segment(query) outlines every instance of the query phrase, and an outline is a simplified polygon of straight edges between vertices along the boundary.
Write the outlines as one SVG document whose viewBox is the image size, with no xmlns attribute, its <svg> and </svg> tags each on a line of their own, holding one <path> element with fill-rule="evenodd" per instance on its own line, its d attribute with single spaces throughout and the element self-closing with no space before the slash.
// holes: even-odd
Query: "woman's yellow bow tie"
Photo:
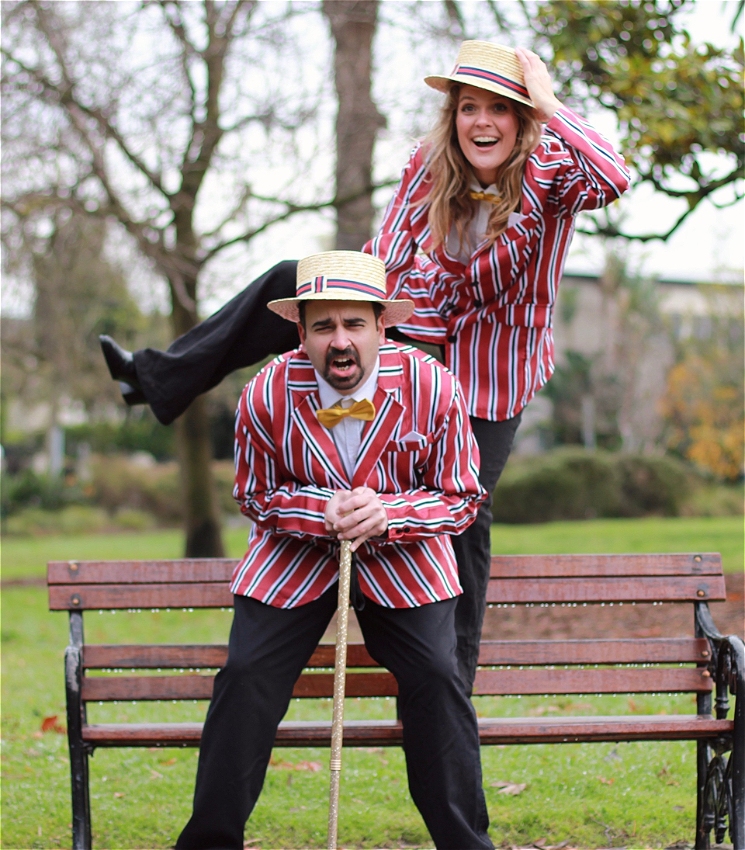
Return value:
<svg viewBox="0 0 745 850">
<path fill-rule="evenodd" d="M 490 193 L 479 191 L 472 190 L 468 192 L 472 199 L 479 201 L 484 201 L 488 202 L 492 204 L 497 204 L 500 200 L 500 196 Z"/>
<path fill-rule="evenodd" d="M 343 418 L 350 417 L 366 421 L 372 421 L 375 416 L 375 408 L 372 402 L 364 398 L 363 400 L 354 402 L 349 408 L 343 408 L 339 402 L 331 408 L 317 410 L 316 414 L 319 421 L 325 428 L 334 428 Z"/>
</svg>

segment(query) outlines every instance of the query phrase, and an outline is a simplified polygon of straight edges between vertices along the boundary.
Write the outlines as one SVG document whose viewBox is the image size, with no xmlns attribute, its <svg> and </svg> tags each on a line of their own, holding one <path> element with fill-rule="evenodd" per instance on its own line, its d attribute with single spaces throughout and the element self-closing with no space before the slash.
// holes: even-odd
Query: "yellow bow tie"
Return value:
<svg viewBox="0 0 745 850">
<path fill-rule="evenodd" d="M 368 421 L 372 421 L 375 416 L 375 407 L 371 401 L 366 399 L 354 402 L 349 408 L 343 408 L 339 402 L 331 408 L 317 410 L 316 414 L 320 423 L 327 428 L 333 428 L 343 419 L 347 417 Z"/>
<path fill-rule="evenodd" d="M 488 202 L 492 204 L 496 204 L 500 202 L 500 197 L 491 193 L 480 191 L 470 190 L 469 194 L 472 199 L 479 201 L 484 201 Z"/>
</svg>

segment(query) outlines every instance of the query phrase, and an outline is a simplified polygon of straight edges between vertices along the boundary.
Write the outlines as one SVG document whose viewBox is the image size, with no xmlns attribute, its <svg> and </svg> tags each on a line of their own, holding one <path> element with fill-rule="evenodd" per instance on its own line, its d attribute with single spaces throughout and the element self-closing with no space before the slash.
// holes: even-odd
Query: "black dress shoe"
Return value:
<svg viewBox="0 0 745 850">
<path fill-rule="evenodd" d="M 124 401 L 129 406 L 144 404 L 148 403 L 143 391 L 124 381 L 119 381 L 119 387 Z"/>
<path fill-rule="evenodd" d="M 147 402 L 139 382 L 132 353 L 122 348 L 109 335 L 100 335 L 99 340 L 105 360 L 112 378 L 119 382 L 123 398 L 128 405 L 142 404 Z"/>
</svg>

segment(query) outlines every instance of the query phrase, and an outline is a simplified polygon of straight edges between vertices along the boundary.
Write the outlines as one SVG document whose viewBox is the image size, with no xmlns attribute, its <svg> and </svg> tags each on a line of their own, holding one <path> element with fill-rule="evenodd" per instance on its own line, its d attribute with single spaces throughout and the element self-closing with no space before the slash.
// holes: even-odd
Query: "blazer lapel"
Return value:
<svg viewBox="0 0 745 850">
<path fill-rule="evenodd" d="M 320 406 L 314 394 L 306 397 L 295 409 L 292 414 L 293 420 L 310 450 L 328 474 L 331 481 L 331 486 L 335 485 L 341 489 L 349 489 L 350 484 L 334 442 L 328 431 L 319 423 L 315 412 Z"/>
<path fill-rule="evenodd" d="M 293 402 L 292 420 L 309 449 L 327 473 L 330 480 L 330 485 L 346 490 L 350 488 L 350 483 L 333 439 L 328 431 L 321 425 L 316 416 L 316 411 L 320 406 L 317 394 L 317 384 L 312 366 L 304 354 L 292 360 L 288 374 L 288 383 Z"/>
</svg>

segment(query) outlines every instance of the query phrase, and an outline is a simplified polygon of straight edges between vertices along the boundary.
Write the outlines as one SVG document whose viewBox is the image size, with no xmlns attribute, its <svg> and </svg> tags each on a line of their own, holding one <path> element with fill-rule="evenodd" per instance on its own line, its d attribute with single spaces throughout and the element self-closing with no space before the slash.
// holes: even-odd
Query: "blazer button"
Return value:
<svg viewBox="0 0 745 850">
<path fill-rule="evenodd" d="M 477 299 L 475 299 L 473 303 L 476 308 L 478 308 L 482 307 L 483 303 L 481 300 Z"/>
<path fill-rule="evenodd" d="M 457 341 L 457 337 L 455 336 L 449 336 L 446 340 L 450 343 L 454 343 Z"/>
<path fill-rule="evenodd" d="M 404 526 L 402 529 L 402 532 L 404 533 L 408 533 L 412 530 L 411 529 L 409 526 Z"/>
</svg>

